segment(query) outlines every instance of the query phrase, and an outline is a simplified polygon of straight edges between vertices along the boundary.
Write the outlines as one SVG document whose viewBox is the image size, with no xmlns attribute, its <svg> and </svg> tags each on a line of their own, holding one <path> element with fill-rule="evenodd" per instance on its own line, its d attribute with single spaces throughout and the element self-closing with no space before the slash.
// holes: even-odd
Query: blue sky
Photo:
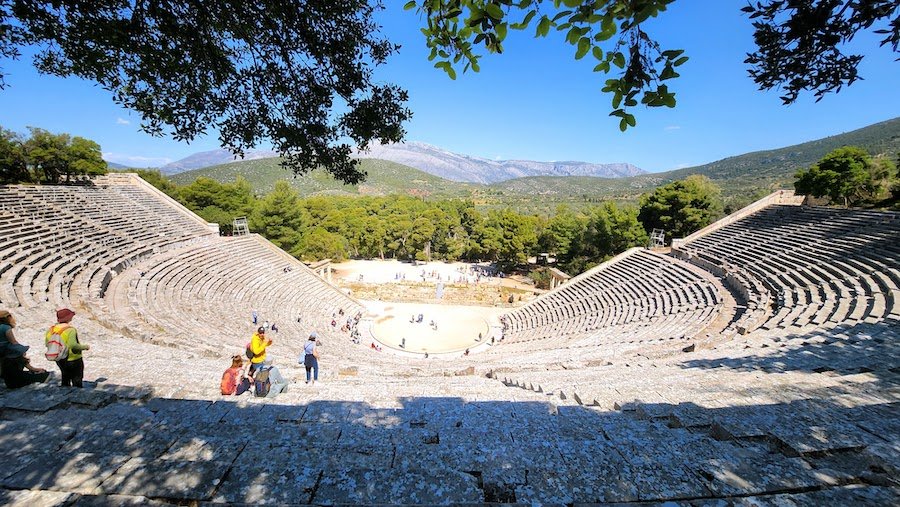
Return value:
<svg viewBox="0 0 900 507">
<path fill-rule="evenodd" d="M 579 160 L 594 162 L 629 162 L 652 172 L 696 165 L 752 151 L 776 148 L 845 132 L 900 116 L 900 65 L 889 48 L 878 48 L 876 35 L 859 34 L 853 47 L 867 56 L 859 70 L 864 79 L 816 104 L 812 95 L 802 96 L 793 106 L 782 106 L 777 92 L 760 92 L 747 76 L 743 60 L 752 47 L 752 26 L 739 10 L 743 1 L 679 0 L 646 28 L 664 47 L 685 49 L 690 61 L 679 69 L 682 77 L 670 83 L 678 98 L 677 108 L 634 109 L 639 124 L 625 133 L 618 132 L 618 120 L 608 117 L 610 97 L 600 92 L 605 76 L 592 73 L 590 57 L 575 62 L 573 49 L 555 32 L 545 39 L 533 39 L 533 29 L 509 34 L 504 55 L 485 55 L 480 73 L 461 74 L 454 82 L 429 62 L 417 14 L 402 10 L 403 1 L 393 0 L 379 16 L 386 36 L 403 46 L 376 74 L 379 80 L 396 83 L 408 89 L 414 117 L 407 125 L 408 140 L 429 143 L 452 151 L 494 159 Z M 215 132 L 190 144 L 150 136 L 139 131 L 139 117 L 115 105 L 107 92 L 86 81 L 37 75 L 27 58 L 19 62 L 1 61 L 8 88 L 0 92 L 0 126 L 24 132 L 29 125 L 84 136 L 100 143 L 107 160 L 143 166 L 161 165 L 199 151 L 218 148 Z"/>
</svg>

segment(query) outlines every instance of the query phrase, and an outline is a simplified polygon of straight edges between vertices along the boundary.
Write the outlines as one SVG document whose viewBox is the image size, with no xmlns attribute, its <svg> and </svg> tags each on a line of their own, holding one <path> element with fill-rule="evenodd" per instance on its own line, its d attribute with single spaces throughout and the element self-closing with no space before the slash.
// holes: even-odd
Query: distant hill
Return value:
<svg viewBox="0 0 900 507">
<path fill-rule="evenodd" d="M 646 173 L 641 169 L 629 163 L 615 163 L 603 164 L 573 161 L 543 162 L 524 160 L 493 160 L 455 153 L 428 144 L 417 142 L 374 146 L 367 152 L 355 154 L 361 158 L 370 158 L 388 160 L 421 170 L 449 180 L 465 182 L 492 183 L 528 176 L 591 176 L 609 178 L 632 176 Z"/>
<path fill-rule="evenodd" d="M 527 176 L 545 175 L 558 176 L 581 176 L 616 177 L 633 176 L 646 172 L 628 163 L 600 164 L 573 161 L 557 162 L 540 162 L 524 160 L 514 160 L 498 161 L 454 153 L 425 143 L 411 142 L 402 144 L 376 145 L 366 152 L 355 152 L 356 158 L 387 160 L 411 167 L 445 179 L 462 182 L 489 183 Z M 235 158 L 230 152 L 221 149 L 197 153 L 162 167 L 161 171 L 167 175 L 234 162 Z M 248 150 L 243 160 L 254 160 L 277 157 L 277 152 L 266 150 Z"/>
<path fill-rule="evenodd" d="M 230 151 L 223 149 L 214 150 L 196 153 L 161 167 L 160 170 L 163 174 L 169 175 L 176 174 L 195 169 L 208 167 L 235 162 L 235 157 Z M 248 150 L 242 160 L 253 160 L 276 157 L 279 155 L 275 152 L 270 150 Z"/>
<path fill-rule="evenodd" d="M 278 164 L 278 158 L 242 161 L 182 173 L 171 177 L 177 184 L 188 184 L 200 175 L 227 182 L 241 175 L 250 181 L 257 193 L 264 193 L 273 188 L 276 180 L 288 178 L 303 196 L 326 194 L 357 195 L 383 195 L 398 194 L 438 197 L 467 197 L 484 207 L 511 205 L 522 211 L 535 212 L 552 211 L 559 203 L 577 207 L 607 199 L 630 201 L 660 185 L 694 174 L 705 174 L 722 187 L 726 201 L 741 204 L 753 197 L 780 188 L 790 188 L 795 170 L 808 167 L 833 149 L 847 145 L 861 146 L 872 154 L 900 154 L 900 117 L 847 133 L 784 148 L 750 153 L 690 168 L 623 178 L 604 178 L 588 176 L 530 176 L 498 182 L 489 185 L 450 181 L 398 163 L 374 159 L 362 159 L 362 167 L 368 174 L 368 180 L 360 186 L 345 186 L 335 181 L 323 171 L 316 171 L 304 177 L 294 178 Z"/>
<path fill-rule="evenodd" d="M 449 181 L 416 169 L 389 161 L 369 159 L 360 160 L 361 168 L 368 176 L 366 182 L 359 185 L 344 185 L 322 170 L 317 170 L 300 177 L 295 177 L 279 165 L 280 158 L 268 158 L 257 160 L 247 160 L 183 172 L 169 177 L 179 185 L 189 184 L 199 177 L 206 177 L 222 182 L 233 182 L 238 175 L 248 180 L 257 194 L 263 194 L 271 191 L 278 180 L 288 180 L 303 196 L 322 195 L 381 195 L 402 194 L 423 197 L 463 197 L 478 193 L 482 185 Z"/>
<path fill-rule="evenodd" d="M 873 155 L 900 153 L 900 117 L 857 130 L 809 142 L 777 149 L 755 152 L 728 158 L 698 166 L 658 173 L 650 173 L 628 178 L 607 179 L 586 177 L 582 178 L 564 178 L 542 177 L 524 178 L 493 184 L 492 188 L 511 194 L 523 194 L 553 196 L 580 196 L 585 197 L 631 199 L 660 185 L 694 174 L 706 175 L 721 186 L 726 197 L 766 192 L 780 188 L 791 188 L 794 174 L 798 169 L 807 168 L 834 149 L 849 145 L 860 146 Z"/>
</svg>

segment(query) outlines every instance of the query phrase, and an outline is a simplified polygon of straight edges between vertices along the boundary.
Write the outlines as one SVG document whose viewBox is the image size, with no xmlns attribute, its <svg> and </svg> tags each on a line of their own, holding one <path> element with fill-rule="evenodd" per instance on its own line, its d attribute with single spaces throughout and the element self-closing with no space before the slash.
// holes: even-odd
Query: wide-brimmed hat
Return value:
<svg viewBox="0 0 900 507">
<path fill-rule="evenodd" d="M 75 312 L 67 308 L 63 308 L 56 311 L 57 321 L 62 321 L 71 318 L 75 316 Z"/>
<path fill-rule="evenodd" d="M 14 359 L 23 356 L 27 351 L 31 347 L 19 343 L 13 344 L 6 341 L 2 348 L 3 357 L 7 359 Z"/>
</svg>

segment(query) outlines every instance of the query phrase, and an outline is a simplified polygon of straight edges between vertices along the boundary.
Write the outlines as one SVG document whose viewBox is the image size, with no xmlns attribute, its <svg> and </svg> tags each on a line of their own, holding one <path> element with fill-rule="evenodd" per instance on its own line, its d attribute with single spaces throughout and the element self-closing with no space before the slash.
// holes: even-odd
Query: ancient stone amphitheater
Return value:
<svg viewBox="0 0 900 507">
<path fill-rule="evenodd" d="M 58 307 L 73 307 L 81 337 L 93 346 L 85 355 L 87 389 L 72 391 L 50 383 L 0 393 L 0 500 L 5 505 L 262 503 L 297 504 L 665 503 L 687 505 L 897 505 L 900 501 L 900 213 L 806 207 L 791 195 L 778 193 L 683 240 L 667 254 L 634 248 L 505 316 L 505 339 L 483 352 L 460 358 L 408 358 L 377 352 L 327 325 L 334 311 L 365 312 L 365 308 L 259 237 L 221 238 L 205 222 L 132 175 L 110 175 L 89 186 L 0 186 L 0 305 L 17 315 L 19 340 L 32 346 L 31 356 L 43 367 L 43 334 Z M 295 362 L 304 334 L 314 327 L 322 334 L 322 385 L 293 384 L 276 399 L 221 397 L 217 383 L 230 355 L 241 351 L 249 336 L 251 308 L 281 327 L 270 354 L 288 378 L 301 378 Z"/>
</svg>

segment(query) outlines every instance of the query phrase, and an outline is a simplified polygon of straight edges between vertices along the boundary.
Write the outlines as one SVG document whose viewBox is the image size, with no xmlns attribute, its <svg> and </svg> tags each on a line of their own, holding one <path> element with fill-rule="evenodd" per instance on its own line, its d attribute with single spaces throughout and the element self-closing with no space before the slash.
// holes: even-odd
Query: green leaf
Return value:
<svg viewBox="0 0 900 507">
<path fill-rule="evenodd" d="M 628 126 L 627 122 L 625 118 L 623 118 L 622 120 L 621 118 L 619 125 L 620 131 L 624 132 L 627 128 Z"/>
<path fill-rule="evenodd" d="M 435 64 L 434 67 L 444 70 L 452 80 L 456 80 L 456 73 L 449 61 L 440 61 Z"/>
<path fill-rule="evenodd" d="M 614 56 L 612 61 L 614 65 L 616 65 L 619 69 L 624 68 L 625 64 L 625 58 L 623 54 L 619 52 L 617 52 Z"/>
<path fill-rule="evenodd" d="M 592 49 L 592 53 L 596 60 L 603 60 L 603 53 L 602 49 L 598 46 L 594 46 Z"/>
<path fill-rule="evenodd" d="M 499 5 L 491 3 L 485 6 L 485 12 L 492 18 L 496 20 L 502 19 L 504 15 L 502 10 Z"/>
<path fill-rule="evenodd" d="M 405 10 L 410 10 L 416 7 L 417 6 L 417 2 L 415 0 L 411 0 L 406 3 L 403 8 Z"/>
<path fill-rule="evenodd" d="M 689 60 L 689 57 L 685 56 L 674 61 L 673 65 L 677 67 L 683 64 Z"/>
<path fill-rule="evenodd" d="M 586 37 L 582 37 L 578 42 L 577 49 L 575 56 L 576 60 L 579 60 L 585 56 L 591 48 L 591 44 L 590 40 Z"/>
<path fill-rule="evenodd" d="M 549 33 L 550 25 L 550 19 L 543 15 L 536 29 L 536 37 L 540 36 L 541 37 L 545 37 Z"/>
<path fill-rule="evenodd" d="M 617 29 L 614 19 L 610 16 L 606 16 L 601 23 L 601 31 L 594 37 L 598 42 L 607 40 L 611 38 L 616 33 Z"/>
<path fill-rule="evenodd" d="M 528 26 L 534 17 L 537 13 L 537 11 L 533 10 L 528 13 L 520 24 L 523 28 Z"/>
<path fill-rule="evenodd" d="M 625 118 L 624 119 L 628 125 L 632 127 L 636 126 L 636 120 L 633 114 L 626 114 Z"/>
<path fill-rule="evenodd" d="M 568 43 L 573 45 L 577 43 L 581 35 L 580 30 L 576 27 L 574 27 L 569 30 L 567 34 L 566 39 Z"/>
<path fill-rule="evenodd" d="M 501 41 L 505 39 L 507 35 L 507 23 L 502 23 L 495 26 L 495 29 L 497 36 L 498 41 Z"/>
</svg>

